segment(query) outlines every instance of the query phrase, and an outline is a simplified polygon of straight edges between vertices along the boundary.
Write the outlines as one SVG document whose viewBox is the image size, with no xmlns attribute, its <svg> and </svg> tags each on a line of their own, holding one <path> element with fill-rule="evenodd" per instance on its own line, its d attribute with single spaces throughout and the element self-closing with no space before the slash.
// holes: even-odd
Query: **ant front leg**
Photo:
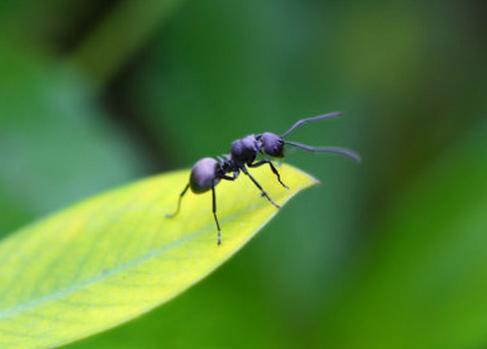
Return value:
<svg viewBox="0 0 487 349">
<path fill-rule="evenodd" d="M 247 168 L 243 165 L 241 167 L 242 172 L 244 172 L 244 174 L 248 176 L 261 192 L 264 197 L 272 204 L 277 208 L 279 209 L 282 207 L 276 203 L 267 193 L 252 175 L 248 172 Z"/>
<path fill-rule="evenodd" d="M 278 171 L 275 167 L 273 163 L 269 160 L 268 159 L 264 159 L 249 165 L 248 166 L 252 168 L 256 168 L 268 163 L 272 171 L 276 176 L 278 181 L 284 188 L 289 189 L 289 187 L 285 184 L 282 181 L 280 175 Z"/>
</svg>

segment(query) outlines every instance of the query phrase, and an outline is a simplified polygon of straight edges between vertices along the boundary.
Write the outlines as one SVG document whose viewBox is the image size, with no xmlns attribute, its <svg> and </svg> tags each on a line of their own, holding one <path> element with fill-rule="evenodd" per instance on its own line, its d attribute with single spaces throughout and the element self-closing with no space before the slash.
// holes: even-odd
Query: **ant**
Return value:
<svg viewBox="0 0 487 349">
<path fill-rule="evenodd" d="M 212 190 L 212 210 L 217 229 L 217 244 L 221 245 L 221 230 L 217 215 L 215 187 L 221 180 L 235 181 L 241 171 L 250 179 L 261 192 L 261 196 L 265 197 L 268 201 L 278 209 L 281 208 L 268 194 L 249 172 L 247 167 L 254 168 L 267 164 L 276 177 L 278 182 L 285 188 L 289 189 L 281 179 L 279 172 L 271 161 L 266 158 L 255 161 L 258 154 L 268 155 L 275 158 L 284 158 L 284 145 L 295 147 L 310 152 L 318 152 L 333 153 L 349 157 L 360 163 L 360 156 L 353 151 L 339 147 L 316 147 L 283 139 L 288 135 L 304 124 L 342 116 L 339 111 L 299 120 L 280 136 L 269 132 L 253 135 L 249 135 L 236 140 L 232 143 L 230 153 L 215 158 L 205 157 L 196 162 L 192 168 L 189 181 L 179 196 L 176 211 L 171 214 L 166 214 L 166 218 L 171 218 L 177 215 L 180 209 L 182 199 L 190 187 L 193 193 L 200 194 Z M 232 176 L 226 175 L 232 172 Z"/>
</svg>

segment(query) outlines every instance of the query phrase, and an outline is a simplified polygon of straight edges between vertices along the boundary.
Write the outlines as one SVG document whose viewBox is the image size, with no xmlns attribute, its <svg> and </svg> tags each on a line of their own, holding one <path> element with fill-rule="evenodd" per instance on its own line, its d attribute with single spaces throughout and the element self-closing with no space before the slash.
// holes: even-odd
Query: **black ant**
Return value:
<svg viewBox="0 0 487 349">
<path fill-rule="evenodd" d="M 284 158 L 284 145 L 292 146 L 310 152 L 323 152 L 341 154 L 360 162 L 360 156 L 353 151 L 339 147 L 316 147 L 283 139 L 294 130 L 306 123 L 339 117 L 341 112 L 333 112 L 326 114 L 299 120 L 280 136 L 270 132 L 254 135 L 250 135 L 234 141 L 231 146 L 231 153 L 214 158 L 206 157 L 196 162 L 191 171 L 189 182 L 179 196 L 177 208 L 173 214 L 166 214 L 167 219 L 178 215 L 183 197 L 189 189 L 197 195 L 212 190 L 212 210 L 218 232 L 217 243 L 221 245 L 221 231 L 216 211 L 216 203 L 215 186 L 222 180 L 235 181 L 241 170 L 250 179 L 261 192 L 262 196 L 266 198 L 272 205 L 279 209 L 280 207 L 268 194 L 257 181 L 248 171 L 247 167 L 254 168 L 268 164 L 278 181 L 284 188 L 289 189 L 283 182 L 277 169 L 269 159 L 256 160 L 258 153 L 277 158 Z M 226 175 L 232 172 L 232 176 Z"/>
</svg>

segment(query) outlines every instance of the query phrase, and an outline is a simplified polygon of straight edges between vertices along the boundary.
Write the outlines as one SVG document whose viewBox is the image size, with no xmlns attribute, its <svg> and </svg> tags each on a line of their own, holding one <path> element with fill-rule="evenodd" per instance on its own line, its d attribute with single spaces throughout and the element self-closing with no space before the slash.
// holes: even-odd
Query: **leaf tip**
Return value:
<svg viewBox="0 0 487 349">
<path fill-rule="evenodd" d="M 321 181 L 312 175 L 299 168 L 292 166 L 288 165 L 291 167 L 298 173 L 303 177 L 303 189 L 307 188 L 312 186 L 321 184 Z"/>
</svg>

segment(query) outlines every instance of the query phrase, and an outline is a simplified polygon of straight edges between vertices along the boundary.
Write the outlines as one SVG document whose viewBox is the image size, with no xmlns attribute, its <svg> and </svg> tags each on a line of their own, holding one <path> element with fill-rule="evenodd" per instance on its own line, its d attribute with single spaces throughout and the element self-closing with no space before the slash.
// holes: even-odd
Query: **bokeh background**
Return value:
<svg viewBox="0 0 487 349">
<path fill-rule="evenodd" d="M 227 152 L 232 140 L 246 134 L 268 130 L 282 132 L 297 119 L 340 109 L 346 117 L 299 129 L 292 139 L 318 145 L 343 145 L 359 150 L 365 160 L 361 165 L 333 156 L 290 152 L 286 160 L 321 178 L 323 185 L 299 195 L 239 254 L 202 282 L 164 306 L 125 325 L 65 347 L 69 349 L 112 348 L 487 348 L 487 26 L 485 1 L 386 1 L 250 0 L 246 1 L 134 0 L 9 0 L 0 2 L 0 236 L 5 236 L 23 225 L 92 194 L 148 175 L 189 166 L 198 158 Z"/>
</svg>

